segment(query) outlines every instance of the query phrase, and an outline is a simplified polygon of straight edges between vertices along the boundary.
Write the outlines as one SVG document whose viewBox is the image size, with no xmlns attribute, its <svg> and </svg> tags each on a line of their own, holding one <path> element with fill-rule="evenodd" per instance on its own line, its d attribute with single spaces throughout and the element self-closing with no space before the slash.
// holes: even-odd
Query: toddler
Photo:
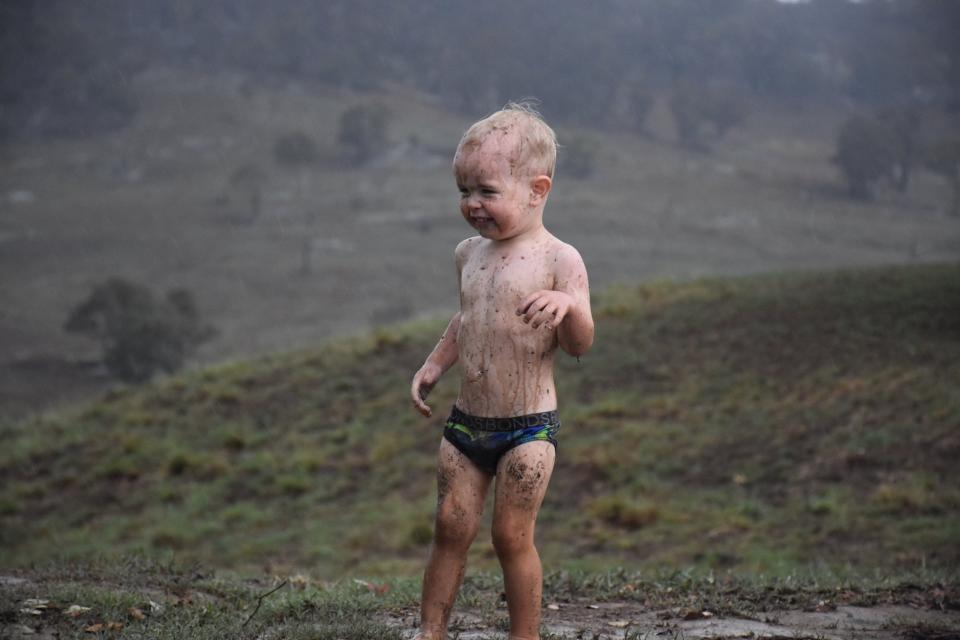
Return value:
<svg viewBox="0 0 960 640">
<path fill-rule="evenodd" d="M 460 290 L 460 308 L 412 381 L 411 394 L 414 405 L 425 417 L 433 414 L 425 399 L 442 374 L 456 363 L 460 364 L 460 392 L 445 426 L 439 450 L 437 510 L 434 537 L 423 583 L 419 640 L 445 639 L 449 616 L 465 570 L 467 552 L 478 531 L 485 499 L 492 480 L 496 476 L 492 539 L 503 572 L 512 640 L 539 639 L 543 571 L 534 542 L 535 521 L 552 473 L 559 427 L 552 361 L 558 345 L 571 356 L 582 356 L 592 345 L 594 333 L 586 268 L 577 250 L 553 236 L 543 225 L 543 212 L 552 184 L 557 150 L 554 132 L 530 106 L 512 104 L 469 127 L 458 145 L 453 164 L 463 218 L 478 234 L 461 242 L 454 251 Z"/>
</svg>

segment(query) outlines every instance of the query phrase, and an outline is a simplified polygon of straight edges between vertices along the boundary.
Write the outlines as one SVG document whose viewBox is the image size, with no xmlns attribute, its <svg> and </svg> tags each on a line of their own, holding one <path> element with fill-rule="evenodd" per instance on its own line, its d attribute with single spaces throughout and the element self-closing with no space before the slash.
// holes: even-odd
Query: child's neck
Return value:
<svg viewBox="0 0 960 640">
<path fill-rule="evenodd" d="M 513 246 L 540 239 L 549 234 L 542 221 L 542 212 L 538 212 L 537 220 L 528 228 L 508 238 L 490 240 L 492 246 L 507 248 Z"/>
</svg>

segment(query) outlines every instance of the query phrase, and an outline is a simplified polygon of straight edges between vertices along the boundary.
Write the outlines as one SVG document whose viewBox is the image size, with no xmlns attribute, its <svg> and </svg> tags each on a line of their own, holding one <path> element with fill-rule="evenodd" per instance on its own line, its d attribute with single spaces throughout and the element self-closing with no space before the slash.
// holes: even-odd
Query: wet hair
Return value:
<svg viewBox="0 0 960 640">
<path fill-rule="evenodd" d="M 552 178 L 555 170 L 557 151 L 556 135 L 530 101 L 509 102 L 502 109 L 471 125 L 463 135 L 458 145 L 455 157 L 466 151 L 478 148 L 491 135 L 499 131 L 503 136 L 516 132 L 516 143 L 510 159 L 511 165 L 521 167 L 533 175 L 546 175 Z"/>
</svg>

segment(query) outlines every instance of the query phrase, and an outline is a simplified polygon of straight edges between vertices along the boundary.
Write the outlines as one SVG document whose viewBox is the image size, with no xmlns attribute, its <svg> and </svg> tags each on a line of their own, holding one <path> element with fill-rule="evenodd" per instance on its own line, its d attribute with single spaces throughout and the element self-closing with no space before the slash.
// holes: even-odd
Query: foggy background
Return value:
<svg viewBox="0 0 960 640">
<path fill-rule="evenodd" d="M 6 0 L 0 6 L 0 412 L 8 418 L 88 397 L 121 379 L 141 382 L 156 371 L 302 347 L 395 322 L 453 312 L 457 302 L 452 247 L 470 232 L 459 215 L 449 161 L 463 128 L 512 99 L 534 97 L 561 140 L 560 165 L 544 222 L 552 232 L 581 249 L 596 290 L 616 282 L 795 269 L 952 260 L 960 256 L 960 176 L 960 4 L 946 0 L 821 1 L 782 3 L 771 0 L 634 0 L 530 2 L 161 0 L 44 1 Z M 109 324 L 129 310 L 142 320 L 132 338 Z"/>
</svg>

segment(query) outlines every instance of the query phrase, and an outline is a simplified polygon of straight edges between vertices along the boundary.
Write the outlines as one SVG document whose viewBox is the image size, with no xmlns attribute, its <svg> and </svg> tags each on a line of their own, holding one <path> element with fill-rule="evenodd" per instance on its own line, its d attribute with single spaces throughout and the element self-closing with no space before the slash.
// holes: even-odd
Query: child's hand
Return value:
<svg viewBox="0 0 960 640">
<path fill-rule="evenodd" d="M 534 329 L 542 325 L 548 329 L 558 327 L 576 301 L 569 294 L 560 291 L 552 290 L 540 290 L 526 297 L 516 311 L 517 315 L 523 315 L 523 322 L 530 324 Z"/>
<path fill-rule="evenodd" d="M 439 379 L 442 374 L 442 370 L 439 366 L 429 363 L 425 363 L 417 372 L 413 379 L 411 387 L 411 396 L 414 406 L 420 413 L 426 417 L 432 417 L 432 410 L 424 401 Z"/>
</svg>

